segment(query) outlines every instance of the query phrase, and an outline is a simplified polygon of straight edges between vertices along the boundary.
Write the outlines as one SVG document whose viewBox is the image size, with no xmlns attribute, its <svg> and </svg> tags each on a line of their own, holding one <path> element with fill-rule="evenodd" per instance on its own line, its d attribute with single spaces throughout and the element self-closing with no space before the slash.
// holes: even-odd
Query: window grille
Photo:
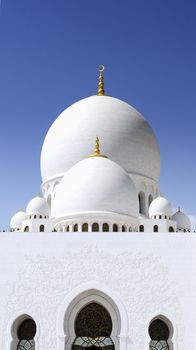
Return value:
<svg viewBox="0 0 196 350">
<path fill-rule="evenodd" d="M 152 340 L 150 343 L 150 350 L 169 350 L 169 347 L 167 341 L 164 340 L 160 341 Z"/>
<path fill-rule="evenodd" d="M 33 340 L 20 340 L 18 344 L 17 350 L 35 350 L 35 341 Z"/>
<path fill-rule="evenodd" d="M 94 338 L 90 337 L 77 337 L 75 340 L 73 345 L 82 347 L 86 348 L 94 346 L 97 347 L 101 348 L 109 346 L 113 346 L 114 345 L 112 339 L 109 337 L 98 337 Z"/>
</svg>

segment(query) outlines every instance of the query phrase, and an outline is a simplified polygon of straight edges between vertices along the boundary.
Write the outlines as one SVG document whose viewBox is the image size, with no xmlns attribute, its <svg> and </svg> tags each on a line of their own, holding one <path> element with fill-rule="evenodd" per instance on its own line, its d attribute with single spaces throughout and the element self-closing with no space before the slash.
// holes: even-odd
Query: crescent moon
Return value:
<svg viewBox="0 0 196 350">
<path fill-rule="evenodd" d="M 98 69 L 100 73 L 104 71 L 105 69 L 104 65 L 100 65 Z"/>
</svg>

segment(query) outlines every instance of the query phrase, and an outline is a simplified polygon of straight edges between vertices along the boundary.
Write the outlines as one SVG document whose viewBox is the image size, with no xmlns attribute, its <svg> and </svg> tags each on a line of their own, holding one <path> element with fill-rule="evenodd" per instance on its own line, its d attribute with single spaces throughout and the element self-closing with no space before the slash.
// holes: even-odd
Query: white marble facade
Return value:
<svg viewBox="0 0 196 350">
<path fill-rule="evenodd" d="M 3 233 L 1 236 L 0 255 L 5 264 L 1 266 L 0 336 L 2 349 L 17 349 L 17 327 L 25 314 L 31 317 L 36 321 L 37 331 L 35 337 L 36 349 L 61 350 L 70 348 L 75 337 L 74 328 L 74 323 L 77 313 L 82 307 L 90 302 L 95 301 L 104 306 L 110 313 L 113 323 L 112 338 L 116 349 L 149 349 L 150 338 L 148 332 L 149 323 L 156 317 L 162 318 L 170 327 L 170 349 L 195 349 L 196 337 L 195 333 L 196 323 L 195 300 L 196 283 L 195 270 L 196 266 L 195 249 L 195 237 L 190 233 L 159 233 L 159 235 L 143 233 L 47 233 Z"/>
<path fill-rule="evenodd" d="M 153 350 L 194 350 L 196 346 L 196 276 L 195 233 L 191 232 L 191 224 L 188 216 L 179 210 L 174 214 L 171 203 L 161 195 L 159 186 L 160 164 L 159 146 L 153 131 L 145 119 L 133 107 L 122 101 L 112 97 L 102 95 L 87 98 L 75 103 L 64 111 L 51 126 L 44 141 L 41 154 L 42 196 L 37 196 L 28 203 L 26 210 L 17 212 L 12 218 L 10 224 L 10 232 L 0 233 L 0 283 L 1 287 L 0 310 L 0 349 L 7 350 Z M 99 87 L 103 82 L 103 78 L 100 74 Z M 101 308 L 102 315 L 96 311 L 96 307 Z"/>
</svg>

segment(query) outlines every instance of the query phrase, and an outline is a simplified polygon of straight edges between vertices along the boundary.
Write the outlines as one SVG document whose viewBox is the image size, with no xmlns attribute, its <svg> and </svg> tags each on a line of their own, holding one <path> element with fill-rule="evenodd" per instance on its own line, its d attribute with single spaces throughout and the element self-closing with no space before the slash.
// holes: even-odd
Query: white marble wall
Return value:
<svg viewBox="0 0 196 350">
<path fill-rule="evenodd" d="M 120 345 L 120 349 L 141 350 L 148 349 L 149 343 L 148 327 L 151 320 L 157 315 L 161 315 L 169 319 L 173 327 L 172 341 L 174 350 L 195 350 L 196 334 L 196 303 L 195 299 L 196 291 L 196 235 L 187 233 L 160 233 L 156 234 L 140 233 L 43 233 L 0 233 L 0 284 L 1 288 L 0 309 L 0 349 L 10 350 L 14 347 L 13 340 L 16 329 L 16 320 L 22 315 L 30 315 L 37 323 L 36 350 L 57 350 L 70 349 L 70 336 L 74 337 L 74 331 L 69 320 L 74 318 L 72 310 L 76 310 L 85 303 L 86 297 L 95 300 L 102 299 L 113 311 L 113 336 Z"/>
</svg>

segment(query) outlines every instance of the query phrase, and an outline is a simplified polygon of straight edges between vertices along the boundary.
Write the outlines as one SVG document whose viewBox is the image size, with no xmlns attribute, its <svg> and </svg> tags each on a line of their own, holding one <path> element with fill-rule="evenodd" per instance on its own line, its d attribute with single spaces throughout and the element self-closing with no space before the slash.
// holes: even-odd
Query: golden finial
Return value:
<svg viewBox="0 0 196 350">
<path fill-rule="evenodd" d="M 96 136 L 96 140 L 95 145 L 94 153 L 89 156 L 90 157 L 100 157 L 107 158 L 107 156 L 103 155 L 100 153 L 99 142 L 99 138 L 100 137 Z"/>
<path fill-rule="evenodd" d="M 97 135 L 95 145 L 94 155 L 99 156 L 100 155 L 99 142 L 99 138 Z"/>
<path fill-rule="evenodd" d="M 98 91 L 98 96 L 103 96 L 104 94 L 104 87 L 103 76 L 103 72 L 105 69 L 104 65 L 100 65 L 98 71 L 99 69 L 99 74 L 100 72 L 99 76 Z"/>
</svg>

